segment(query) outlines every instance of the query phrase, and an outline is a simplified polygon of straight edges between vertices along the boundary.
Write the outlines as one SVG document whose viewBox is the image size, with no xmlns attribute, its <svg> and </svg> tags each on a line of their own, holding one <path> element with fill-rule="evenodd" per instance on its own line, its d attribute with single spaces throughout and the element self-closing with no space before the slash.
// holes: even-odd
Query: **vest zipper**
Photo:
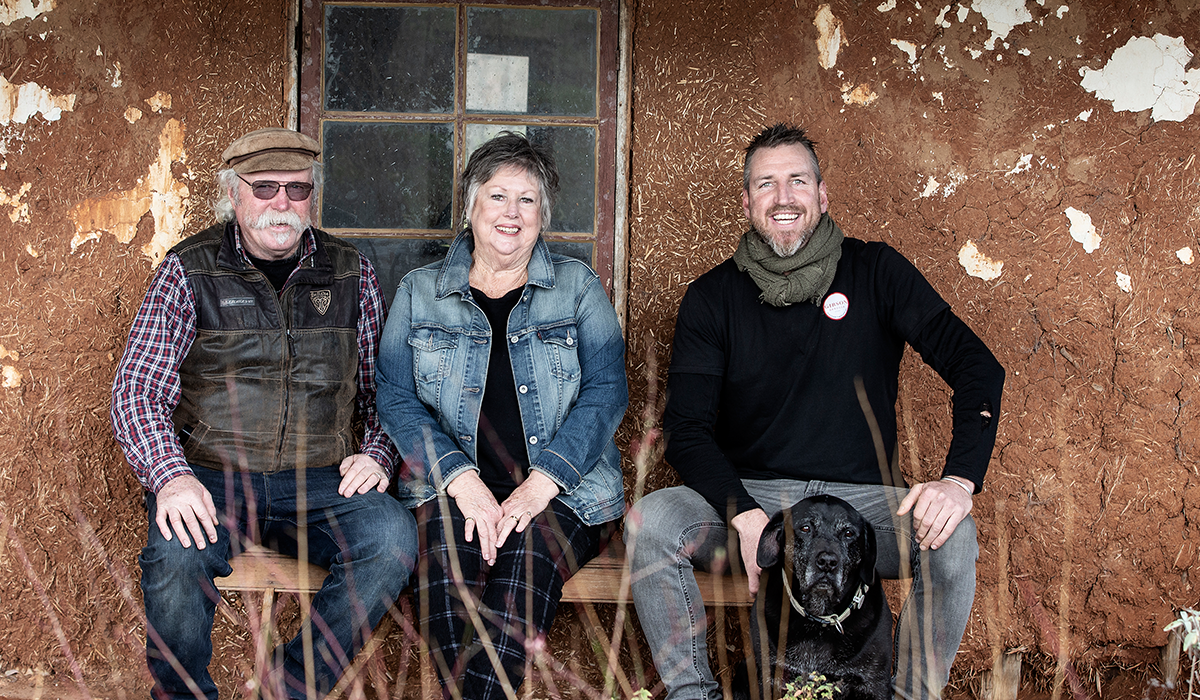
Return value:
<svg viewBox="0 0 1200 700">
<path fill-rule="evenodd" d="M 280 467 L 282 463 L 282 450 L 284 446 L 289 416 L 290 396 L 290 366 L 295 353 L 294 337 L 290 328 L 285 331 L 287 342 L 287 350 L 283 364 L 283 374 L 281 380 L 283 395 L 283 409 L 281 418 L 280 431 L 277 441 L 276 466 Z"/>
</svg>

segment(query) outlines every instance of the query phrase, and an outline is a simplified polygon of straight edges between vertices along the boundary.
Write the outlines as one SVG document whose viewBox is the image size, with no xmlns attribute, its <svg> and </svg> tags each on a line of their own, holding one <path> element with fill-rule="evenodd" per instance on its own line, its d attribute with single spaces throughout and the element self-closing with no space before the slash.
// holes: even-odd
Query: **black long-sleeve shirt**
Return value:
<svg viewBox="0 0 1200 700">
<path fill-rule="evenodd" d="M 892 483 L 890 465 L 896 441 L 895 405 L 900 361 L 907 341 L 953 390 L 953 435 L 943 475 L 964 477 L 981 488 L 994 443 L 1005 371 L 986 346 L 954 313 L 910 262 L 888 245 L 846 238 L 836 276 L 821 305 L 802 303 L 780 308 L 759 302 L 759 289 L 730 259 L 694 281 L 682 301 L 677 321 L 664 422 L 667 442 L 666 457 L 686 483 L 729 517 L 758 507 L 739 480 L 785 478 L 873 484 Z M 886 462 L 883 466 L 856 388 L 859 378 L 879 431 Z"/>
</svg>

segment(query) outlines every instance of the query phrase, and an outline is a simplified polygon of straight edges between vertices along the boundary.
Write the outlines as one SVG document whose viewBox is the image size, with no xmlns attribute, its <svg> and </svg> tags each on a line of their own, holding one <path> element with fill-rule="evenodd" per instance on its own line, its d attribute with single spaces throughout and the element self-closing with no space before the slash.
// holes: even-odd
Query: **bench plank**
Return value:
<svg viewBox="0 0 1200 700">
<path fill-rule="evenodd" d="M 582 568 L 564 584 L 562 602 L 577 603 L 617 603 L 621 593 L 620 586 L 625 564 L 625 549 L 622 540 L 613 539 L 600 554 Z M 754 598 L 750 595 L 744 579 L 736 580 L 729 574 L 714 574 L 697 570 L 694 573 L 706 606 L 717 606 L 748 607 L 752 605 Z M 625 602 L 632 603 L 627 590 Z"/>
<path fill-rule="evenodd" d="M 233 574 L 218 581 L 218 587 L 225 590 L 267 592 L 272 594 L 286 592 L 303 592 L 314 593 L 319 590 L 329 572 L 309 563 L 307 585 L 301 585 L 299 561 L 263 547 L 254 546 L 232 559 Z M 625 564 L 625 551 L 622 541 L 615 539 L 607 545 L 604 551 L 576 573 L 563 587 L 562 601 L 569 603 L 617 603 L 621 595 L 620 586 Z M 732 576 L 696 571 L 695 575 L 705 604 L 742 607 L 749 607 L 753 602 L 743 579 L 735 580 Z M 625 602 L 631 602 L 626 591 Z"/>
</svg>

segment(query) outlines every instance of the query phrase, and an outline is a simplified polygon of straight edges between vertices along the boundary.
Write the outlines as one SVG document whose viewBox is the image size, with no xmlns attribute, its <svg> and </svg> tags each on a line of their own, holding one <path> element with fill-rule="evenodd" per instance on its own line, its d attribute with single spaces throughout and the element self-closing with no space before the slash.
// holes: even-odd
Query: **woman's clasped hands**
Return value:
<svg viewBox="0 0 1200 700">
<path fill-rule="evenodd" d="M 464 539 L 470 543 L 477 534 L 482 557 L 490 565 L 495 564 L 497 551 L 513 531 L 521 533 L 537 515 L 547 508 L 551 500 L 561 491 L 555 482 L 540 472 L 534 470 L 502 503 L 498 503 L 488 487 L 474 470 L 468 470 L 454 478 L 447 488 L 447 494 L 454 499 L 458 508 L 465 518 Z"/>
</svg>

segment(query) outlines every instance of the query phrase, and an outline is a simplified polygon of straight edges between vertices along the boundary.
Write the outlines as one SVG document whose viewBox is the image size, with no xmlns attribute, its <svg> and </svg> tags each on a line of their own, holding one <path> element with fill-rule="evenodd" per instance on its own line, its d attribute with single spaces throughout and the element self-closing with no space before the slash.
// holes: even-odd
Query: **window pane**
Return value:
<svg viewBox="0 0 1200 700">
<path fill-rule="evenodd" d="M 466 110 L 473 113 L 524 113 L 541 115 L 592 116 L 596 114 L 597 13 L 592 10 L 552 10 L 497 8 L 468 8 L 468 17 Z"/>
<path fill-rule="evenodd" d="M 358 123 L 327 121 L 322 128 L 326 181 L 322 203 L 322 225 L 331 228 L 384 228 L 449 229 L 453 186 L 453 127 L 449 124 Z"/>
<path fill-rule="evenodd" d="M 551 215 L 550 230 L 559 232 L 590 233 L 594 231 L 595 207 L 595 129 L 588 127 L 467 124 L 466 129 L 466 150 L 468 155 L 485 142 L 502 131 L 511 131 L 527 135 L 531 142 L 546 148 L 554 157 L 560 178 L 560 191 Z"/>
<path fill-rule="evenodd" d="M 366 112 L 410 112 L 445 113 L 454 111 L 454 57 L 456 12 L 454 8 L 423 8 L 326 6 L 325 109 Z"/>
</svg>

